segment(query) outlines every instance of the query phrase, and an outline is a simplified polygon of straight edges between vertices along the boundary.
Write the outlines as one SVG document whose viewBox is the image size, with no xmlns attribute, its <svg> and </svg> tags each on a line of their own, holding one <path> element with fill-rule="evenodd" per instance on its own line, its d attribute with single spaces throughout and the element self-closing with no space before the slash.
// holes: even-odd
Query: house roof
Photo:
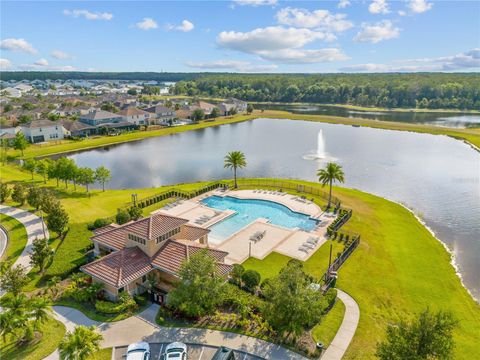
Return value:
<svg viewBox="0 0 480 360">
<path fill-rule="evenodd" d="M 168 240 L 156 254 L 152 257 L 151 262 L 152 266 L 166 272 L 176 275 L 178 275 L 182 265 L 189 257 L 202 250 L 206 250 L 208 255 L 212 257 L 216 261 L 221 275 L 227 275 L 231 270 L 233 266 L 221 263 L 228 253 L 222 251 L 205 248 L 198 246 L 190 245 L 172 240 Z"/>
<path fill-rule="evenodd" d="M 159 104 L 152 106 L 145 109 L 145 111 L 152 113 L 159 113 L 174 112 L 174 110 Z"/>
<path fill-rule="evenodd" d="M 216 107 L 216 105 L 206 102 L 202 101 L 198 101 L 198 107 L 204 110 L 208 110 L 209 111 Z"/>
<path fill-rule="evenodd" d="M 149 257 L 141 250 L 137 247 L 132 247 L 114 252 L 102 258 L 80 267 L 82 271 L 101 281 L 117 288 L 122 287 L 139 278 L 147 274 L 153 269 L 150 263 Z"/>
<path fill-rule="evenodd" d="M 81 116 L 81 118 L 95 120 L 100 120 L 105 119 L 116 118 L 120 117 L 120 115 L 110 112 L 102 110 L 96 110 L 94 111 L 89 113 Z"/>
<path fill-rule="evenodd" d="M 90 129 L 94 129 L 97 127 L 83 123 L 79 121 L 67 120 L 68 119 L 63 119 L 59 121 L 66 130 L 71 131 L 77 131 Z"/>
<path fill-rule="evenodd" d="M 125 230 L 129 232 L 137 235 L 146 239 L 156 239 L 157 237 L 165 234 L 172 230 L 173 230 L 188 222 L 188 220 L 172 216 L 157 213 L 150 216 L 146 218 L 141 219 L 130 224 L 124 227 Z"/>
<path fill-rule="evenodd" d="M 20 126 L 27 128 L 36 128 L 45 127 L 62 126 L 62 124 L 46 119 L 40 119 L 42 120 L 37 120 L 31 121 L 25 124 L 23 124 Z"/>
<path fill-rule="evenodd" d="M 152 113 L 133 107 L 129 107 L 117 113 L 119 115 L 124 116 L 143 115 L 149 115 Z"/>
</svg>

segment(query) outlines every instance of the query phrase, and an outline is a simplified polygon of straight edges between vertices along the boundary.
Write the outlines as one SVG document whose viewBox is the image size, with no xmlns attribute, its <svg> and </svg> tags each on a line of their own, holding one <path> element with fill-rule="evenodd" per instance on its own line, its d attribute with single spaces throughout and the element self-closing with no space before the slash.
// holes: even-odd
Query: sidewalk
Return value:
<svg viewBox="0 0 480 360">
<path fill-rule="evenodd" d="M 346 310 L 342 323 L 335 337 L 321 358 L 321 360 L 340 360 L 346 351 L 354 335 L 358 325 L 360 315 L 360 311 L 358 305 L 355 300 L 346 293 L 337 288 L 337 297 L 345 304 Z"/>
<path fill-rule="evenodd" d="M 33 239 L 34 240 L 37 238 L 44 238 L 44 232 L 41 218 L 25 210 L 13 207 L 2 205 L 0 205 L 0 213 L 7 215 L 14 218 L 23 224 L 26 230 L 27 234 L 27 241 L 26 245 L 21 254 L 13 265 L 13 266 L 20 265 L 24 266 L 26 268 L 27 272 L 31 270 L 32 266 L 30 264 L 29 252 L 31 251 Z M 49 237 L 49 233 L 46 225 L 44 224 L 45 234 L 48 239 Z"/>
</svg>

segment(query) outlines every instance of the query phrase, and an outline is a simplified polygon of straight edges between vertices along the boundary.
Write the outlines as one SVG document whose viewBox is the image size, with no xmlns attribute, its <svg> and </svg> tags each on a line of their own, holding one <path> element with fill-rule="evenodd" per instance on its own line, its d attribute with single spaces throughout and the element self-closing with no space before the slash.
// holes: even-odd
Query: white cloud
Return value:
<svg viewBox="0 0 480 360">
<path fill-rule="evenodd" d="M 0 58 L 0 69 L 4 70 L 8 69 L 12 67 L 12 64 L 8 59 Z"/>
<path fill-rule="evenodd" d="M 394 27 L 393 23 L 389 20 L 384 20 L 374 24 L 368 23 L 364 23 L 361 25 L 361 29 L 356 35 L 353 40 L 359 42 L 366 42 L 377 43 L 382 41 L 399 37 L 400 33 L 400 28 Z"/>
<path fill-rule="evenodd" d="M 311 12 L 305 9 L 292 8 L 288 7 L 278 11 L 276 15 L 277 21 L 281 24 L 304 28 L 315 28 L 321 30 L 332 32 L 342 32 L 353 27 L 353 23 L 347 20 L 345 14 L 333 14 L 326 10 L 315 10 Z"/>
<path fill-rule="evenodd" d="M 49 64 L 47 60 L 43 58 L 40 59 L 34 62 L 34 66 L 35 65 L 42 67 L 50 65 Z"/>
<path fill-rule="evenodd" d="M 158 28 L 158 23 L 157 25 L 156 21 L 151 18 L 142 18 L 144 19 L 140 22 L 136 23 L 136 27 L 142 30 L 147 30 L 154 29 Z"/>
<path fill-rule="evenodd" d="M 388 2 L 387 4 L 386 0 L 373 0 L 370 4 L 368 10 L 369 8 L 369 12 L 375 14 L 386 14 L 390 12 Z"/>
<path fill-rule="evenodd" d="M 76 67 L 68 65 L 64 65 L 52 66 L 48 65 L 48 66 L 39 65 L 35 63 L 33 64 L 22 64 L 18 66 L 19 69 L 28 71 L 29 70 L 53 71 L 75 71 L 79 70 Z"/>
<path fill-rule="evenodd" d="M 70 55 L 60 50 L 54 50 L 53 52 L 52 50 L 51 56 L 57 59 L 62 59 L 60 60 L 67 59 L 73 58 Z"/>
<path fill-rule="evenodd" d="M 216 60 L 214 61 L 196 62 L 192 61 L 186 62 L 186 65 L 193 68 L 203 69 L 210 70 L 228 70 L 242 72 L 268 72 L 277 69 L 278 65 L 272 64 L 252 65 L 251 63 L 246 61 L 228 60 Z"/>
<path fill-rule="evenodd" d="M 318 40 L 331 40 L 331 34 L 325 33 L 304 28 L 286 28 L 279 26 L 258 28 L 248 32 L 243 32 L 225 31 L 220 33 L 217 38 L 217 44 L 221 47 L 259 56 L 262 59 L 276 62 L 287 63 L 308 63 L 327 62 L 339 60 L 345 60 L 348 58 L 338 49 L 334 48 L 320 49 L 316 50 L 302 49 L 305 45 Z"/>
<path fill-rule="evenodd" d="M 277 0 L 233 0 L 234 4 L 242 6 L 255 6 L 253 7 L 262 6 L 272 6 L 277 4 Z"/>
<path fill-rule="evenodd" d="M 401 10 L 399 10 L 398 13 L 400 16 L 406 16 L 407 14 L 405 11 Z"/>
<path fill-rule="evenodd" d="M 217 38 L 217 44 L 222 47 L 244 52 L 249 53 L 256 53 L 260 51 L 268 51 L 302 47 L 307 44 L 316 40 L 324 40 L 328 38 L 323 32 L 312 31 L 308 29 L 286 28 L 278 26 L 272 26 L 274 27 L 258 28 L 248 32 L 222 31 Z"/>
<path fill-rule="evenodd" d="M 36 54 L 37 50 L 29 43 L 25 40 L 23 39 L 7 38 L 9 39 L 5 39 L 0 42 L 0 49 L 4 50 L 24 52 L 32 54 Z"/>
<path fill-rule="evenodd" d="M 433 5 L 434 4 L 425 0 L 410 0 L 408 4 L 408 8 L 414 13 L 422 13 L 432 9 Z"/>
<path fill-rule="evenodd" d="M 179 31 L 188 32 L 194 29 L 194 24 L 191 22 L 187 20 L 183 20 L 181 24 L 182 25 L 175 26 L 177 25 L 167 24 L 166 26 L 167 30 L 175 30 Z"/>
<path fill-rule="evenodd" d="M 112 20 L 113 16 L 113 14 L 112 13 L 104 12 L 91 12 L 87 10 L 81 10 L 75 9 L 77 10 L 65 10 L 64 9 L 63 14 L 67 16 L 71 16 L 76 18 L 81 17 L 83 17 L 88 20 L 103 20 L 107 21 Z"/>
<path fill-rule="evenodd" d="M 281 63 L 292 64 L 324 63 L 338 61 L 344 61 L 350 59 L 339 48 L 325 48 L 323 49 L 314 50 L 306 49 L 286 49 L 275 51 L 270 51 L 260 52 L 257 54 L 264 59 Z"/>
<path fill-rule="evenodd" d="M 394 64 L 373 64 L 375 63 L 360 64 L 341 68 L 340 71 L 353 72 L 418 72 L 441 71 L 453 71 L 458 70 L 462 71 L 480 69 L 480 48 L 476 48 L 465 52 L 451 56 L 432 58 L 411 59 L 394 61 Z"/>
<path fill-rule="evenodd" d="M 340 0 L 337 6 L 337 7 L 342 9 L 347 7 L 351 5 L 351 2 L 348 0 Z"/>
</svg>

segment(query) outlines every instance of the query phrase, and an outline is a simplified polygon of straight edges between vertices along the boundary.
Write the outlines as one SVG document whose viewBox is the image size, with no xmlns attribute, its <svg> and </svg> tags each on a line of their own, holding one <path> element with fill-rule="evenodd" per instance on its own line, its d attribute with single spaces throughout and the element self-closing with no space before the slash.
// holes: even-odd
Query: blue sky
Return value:
<svg viewBox="0 0 480 360">
<path fill-rule="evenodd" d="M 151 71 L 303 72 L 476 71 L 480 69 L 480 1 L 378 0 L 296 1 L 262 0 L 235 0 L 231 1 L 152 1 L 145 2 L 111 1 L 64 1 L 1 1 L 1 45 L 0 64 L 3 70 Z"/>
</svg>

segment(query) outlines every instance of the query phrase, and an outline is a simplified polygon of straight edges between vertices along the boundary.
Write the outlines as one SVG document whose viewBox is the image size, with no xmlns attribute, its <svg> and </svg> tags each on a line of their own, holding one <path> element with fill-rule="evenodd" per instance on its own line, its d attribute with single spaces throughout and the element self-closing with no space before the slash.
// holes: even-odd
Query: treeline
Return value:
<svg viewBox="0 0 480 360">
<path fill-rule="evenodd" d="M 415 74 L 332 74 L 314 75 L 286 74 L 280 75 L 222 74 L 202 76 L 192 80 L 184 80 L 176 83 L 174 90 L 174 94 L 184 94 L 192 96 L 207 96 L 224 98 L 233 97 L 247 101 L 270 102 L 294 102 L 336 104 L 345 104 L 391 108 L 461 109 L 471 109 L 480 110 L 480 74 L 476 73 L 447 74 L 417 73 Z"/>
</svg>

